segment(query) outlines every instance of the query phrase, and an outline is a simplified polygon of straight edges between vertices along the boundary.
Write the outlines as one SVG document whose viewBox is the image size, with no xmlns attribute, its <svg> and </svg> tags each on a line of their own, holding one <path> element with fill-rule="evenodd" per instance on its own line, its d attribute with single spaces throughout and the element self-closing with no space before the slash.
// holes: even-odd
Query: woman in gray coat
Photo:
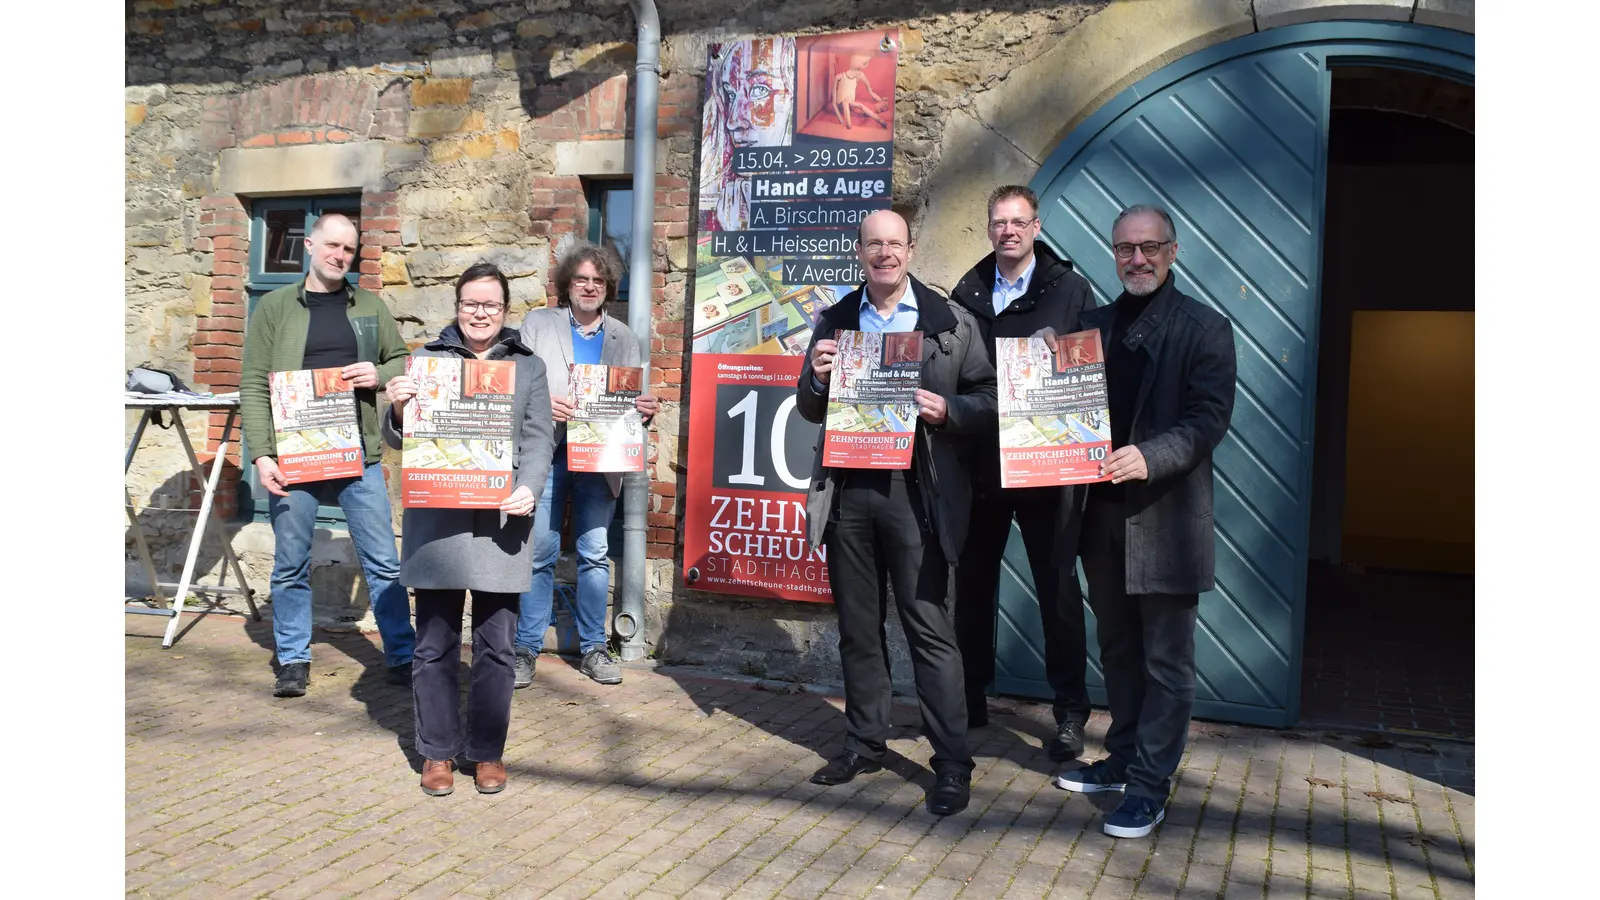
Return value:
<svg viewBox="0 0 1600 900">
<path fill-rule="evenodd" d="M 513 432 L 513 492 L 495 509 L 408 508 L 404 511 L 400 582 L 416 591 L 416 643 L 412 672 L 417 750 L 424 758 L 422 789 L 432 796 L 453 791 L 453 761 L 459 755 L 475 764 L 474 782 L 479 793 L 502 791 L 507 780 L 502 756 L 508 728 L 514 677 L 514 642 L 521 594 L 530 588 L 532 514 L 544 488 L 552 455 L 552 413 L 544 363 L 504 324 L 508 294 L 507 279 L 493 264 L 479 263 L 466 270 L 456 284 L 456 320 L 414 356 L 514 361 L 515 365 Z M 461 627 L 467 590 L 472 591 L 473 648 L 469 694 L 469 731 L 463 746 L 458 712 Z M 381 423 L 384 439 L 391 447 L 400 448 L 404 407 L 418 389 L 407 376 L 390 379 L 386 388 L 392 407 Z"/>
</svg>

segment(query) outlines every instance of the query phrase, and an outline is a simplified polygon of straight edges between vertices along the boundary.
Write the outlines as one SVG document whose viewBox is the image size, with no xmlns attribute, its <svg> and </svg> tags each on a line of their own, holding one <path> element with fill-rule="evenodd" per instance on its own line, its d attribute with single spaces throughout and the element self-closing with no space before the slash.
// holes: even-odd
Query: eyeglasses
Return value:
<svg viewBox="0 0 1600 900">
<path fill-rule="evenodd" d="M 897 255 L 901 254 L 907 250 L 909 245 L 904 242 L 896 240 L 887 241 L 877 240 L 873 240 L 865 242 L 864 246 L 870 253 L 877 253 L 887 250 Z"/>
<path fill-rule="evenodd" d="M 481 312 L 489 316 L 495 316 L 506 310 L 506 305 L 498 303 L 466 302 L 464 303 L 458 303 L 458 310 L 469 313 Z"/>
<path fill-rule="evenodd" d="M 605 278 L 592 278 L 584 276 L 575 276 L 570 281 L 571 285 L 580 287 L 591 285 L 602 289 L 608 284 Z"/>
<path fill-rule="evenodd" d="M 1031 218 L 1029 219 L 993 220 L 989 222 L 989 228 L 991 231 L 1000 232 L 1008 225 L 1017 230 L 1025 230 L 1035 222 L 1038 218 Z"/>
<path fill-rule="evenodd" d="M 1128 259 L 1133 258 L 1135 247 L 1146 257 L 1153 257 L 1167 245 L 1175 242 L 1169 241 L 1148 241 L 1137 244 L 1129 243 L 1120 243 L 1112 246 L 1116 256 L 1121 259 Z"/>
</svg>

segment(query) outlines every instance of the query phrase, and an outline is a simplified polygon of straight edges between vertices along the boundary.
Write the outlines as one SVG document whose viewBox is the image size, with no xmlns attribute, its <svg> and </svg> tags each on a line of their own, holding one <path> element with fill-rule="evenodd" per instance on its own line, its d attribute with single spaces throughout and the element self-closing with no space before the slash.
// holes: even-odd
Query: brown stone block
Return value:
<svg viewBox="0 0 1600 900">
<path fill-rule="evenodd" d="M 276 137 L 269 133 L 254 136 L 244 141 L 242 146 L 246 148 L 252 148 L 271 147 L 276 144 Z"/>
<path fill-rule="evenodd" d="M 463 105 L 471 99 L 472 78 L 459 78 L 457 79 L 429 79 L 411 82 L 411 103 L 415 107 L 450 105 Z"/>
<path fill-rule="evenodd" d="M 362 275 L 381 275 L 382 271 L 380 261 L 368 259 L 361 261 L 359 270 Z"/>
<path fill-rule="evenodd" d="M 303 130 L 297 130 L 279 134 L 276 138 L 278 144 L 283 145 L 303 144 L 312 143 L 314 139 L 311 132 Z"/>
</svg>

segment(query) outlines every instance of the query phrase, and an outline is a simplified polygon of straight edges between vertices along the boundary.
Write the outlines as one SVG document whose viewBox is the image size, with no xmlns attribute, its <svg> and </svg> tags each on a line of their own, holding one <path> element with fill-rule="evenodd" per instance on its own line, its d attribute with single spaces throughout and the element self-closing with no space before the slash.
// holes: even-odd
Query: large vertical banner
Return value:
<svg viewBox="0 0 1600 900">
<path fill-rule="evenodd" d="M 695 287 L 686 320 L 693 323 L 684 577 L 697 590 L 823 602 L 831 599 L 823 551 L 807 547 L 805 501 L 820 434 L 795 412 L 795 386 L 818 314 L 864 281 L 854 250 L 858 225 L 870 212 L 890 208 L 898 32 L 894 29 L 843 34 L 750 39 L 711 45 L 705 79 Z"/>
</svg>

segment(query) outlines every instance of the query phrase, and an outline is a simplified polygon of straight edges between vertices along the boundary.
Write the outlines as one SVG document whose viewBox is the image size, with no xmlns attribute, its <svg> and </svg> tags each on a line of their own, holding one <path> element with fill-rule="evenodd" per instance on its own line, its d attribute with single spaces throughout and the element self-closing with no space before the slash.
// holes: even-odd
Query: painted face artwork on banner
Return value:
<svg viewBox="0 0 1600 900">
<path fill-rule="evenodd" d="M 703 113 L 695 280 L 687 306 L 693 361 L 685 531 L 685 579 L 695 589 L 800 600 L 829 601 L 825 558 L 807 545 L 804 505 L 819 429 L 795 413 L 794 386 L 818 316 L 864 280 L 854 243 L 861 218 L 892 205 L 897 29 L 839 34 L 756 38 L 712 44 L 708 52 Z"/>
</svg>

